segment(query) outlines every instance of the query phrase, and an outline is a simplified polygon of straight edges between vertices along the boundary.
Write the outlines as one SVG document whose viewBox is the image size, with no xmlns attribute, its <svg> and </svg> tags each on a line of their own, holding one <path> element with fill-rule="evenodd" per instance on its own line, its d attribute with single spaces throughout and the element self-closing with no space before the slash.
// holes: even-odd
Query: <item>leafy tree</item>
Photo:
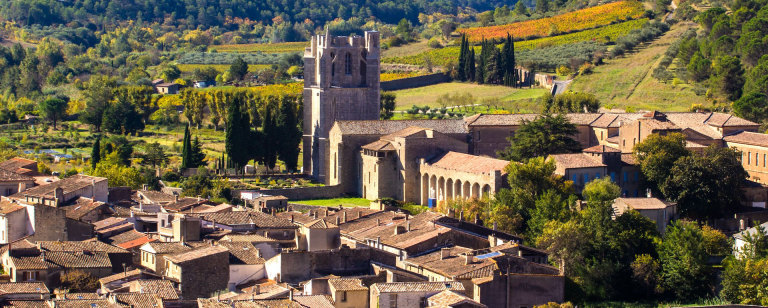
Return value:
<svg viewBox="0 0 768 308">
<path fill-rule="evenodd" d="M 70 290 L 74 292 L 84 292 L 93 291 L 99 288 L 99 282 L 98 278 L 89 273 L 79 270 L 70 270 L 63 272 L 60 276 L 60 281 L 63 287 Z"/>
<path fill-rule="evenodd" d="M 639 166 L 646 184 L 650 188 L 656 191 L 665 184 L 670 175 L 670 171 L 674 166 L 677 160 L 691 155 L 690 151 L 687 150 L 685 144 L 685 136 L 679 133 L 673 133 L 665 136 L 653 134 L 641 142 L 635 145 L 633 149 L 633 155 Z"/>
<path fill-rule="evenodd" d="M 229 70 L 230 74 L 238 80 L 242 80 L 248 72 L 248 64 L 242 59 L 239 55 L 231 65 Z"/>
<path fill-rule="evenodd" d="M 574 272 L 574 268 L 577 264 L 581 263 L 584 257 L 583 250 L 589 240 L 588 236 L 581 225 L 574 220 L 570 220 L 566 222 L 561 222 L 553 220 L 547 223 L 541 236 L 537 238 L 536 243 L 537 247 L 546 251 L 559 266 L 561 274 L 571 277 Z"/>
<path fill-rule="evenodd" d="M 404 18 L 400 20 L 395 29 L 395 34 L 396 34 L 401 37 L 406 41 L 410 41 L 411 37 L 412 28 L 410 22 L 406 19 Z"/>
<path fill-rule="evenodd" d="M 661 275 L 664 288 L 669 290 L 679 299 L 701 298 L 711 294 L 712 286 L 712 269 L 706 265 L 709 256 L 706 252 L 703 243 L 703 235 L 701 230 L 695 222 L 677 221 L 668 227 L 664 238 L 658 250 L 662 267 Z"/>
<path fill-rule="evenodd" d="M 598 112 L 601 104 L 594 94 L 588 93 L 568 92 L 552 96 L 554 95 L 547 93 L 540 98 L 544 106 L 544 112 L 549 113 L 582 113 L 586 112 L 593 113 Z"/>
<path fill-rule="evenodd" d="M 523 2 L 524 1 L 518 1 L 515 5 L 515 13 L 520 16 L 522 16 L 527 15 L 528 11 L 527 8 Z"/>
<path fill-rule="evenodd" d="M 541 14 L 543 14 L 549 11 L 549 4 L 548 0 L 536 0 L 536 11 Z"/>
<path fill-rule="evenodd" d="M 201 69 L 202 68 L 195 68 L 193 71 L 193 77 L 194 77 L 196 81 L 214 81 L 216 77 L 219 73 L 216 69 L 210 66 L 208 66 Z M 247 74 L 247 69 L 246 72 Z"/>
<path fill-rule="evenodd" d="M 647 298 L 649 298 L 659 291 L 661 265 L 659 261 L 648 254 L 644 254 L 642 255 L 638 255 L 636 259 L 631 263 L 633 281 L 639 288 L 640 293 Z"/>
<path fill-rule="evenodd" d="M 126 81 L 133 83 L 136 83 L 143 79 L 147 79 L 151 77 L 150 76 L 142 67 L 138 66 L 136 66 L 128 75 L 126 79 Z"/>
<path fill-rule="evenodd" d="M 56 130 L 57 119 L 58 120 L 66 115 L 68 104 L 65 100 L 58 98 L 49 98 L 38 104 L 38 109 L 41 114 L 42 115 L 53 122 L 53 129 Z"/>
<path fill-rule="evenodd" d="M 299 146 L 302 140 L 302 132 L 299 123 L 297 97 L 287 96 L 281 97 L 280 109 L 276 121 L 277 136 L 266 136 L 273 139 L 280 135 L 277 152 L 278 156 L 286 165 L 286 169 L 292 171 L 297 170 L 298 160 L 298 156 L 300 152 Z"/>
<path fill-rule="evenodd" d="M 120 153 L 116 151 L 108 155 L 101 161 L 97 163 L 96 167 L 91 174 L 92 176 L 103 177 L 107 178 L 110 186 L 114 187 L 121 186 L 128 186 L 134 189 L 138 189 L 144 184 L 144 179 L 141 173 L 136 169 L 126 165 L 121 160 Z"/>
<path fill-rule="evenodd" d="M 549 114 L 544 114 L 531 121 L 524 120 L 522 125 L 518 129 L 513 136 L 508 138 L 512 145 L 497 154 L 503 159 L 517 161 L 524 161 L 530 158 L 554 154 L 571 153 L 581 150 L 581 144 L 570 136 L 578 135 L 578 129 L 562 114 L 555 115 Z"/>
<path fill-rule="evenodd" d="M 114 99 L 113 89 L 117 86 L 115 79 L 105 76 L 92 76 L 90 80 L 84 84 L 84 88 L 82 94 L 86 102 L 86 107 L 80 118 L 82 122 L 92 125 L 96 131 L 100 131 L 104 117 L 103 116 L 106 111 L 109 107 L 109 103 Z"/>
<path fill-rule="evenodd" d="M 692 80 L 699 82 L 705 80 L 710 76 L 712 64 L 710 60 L 704 57 L 701 53 L 697 52 L 691 59 L 689 64 L 687 65 L 687 69 Z"/>
<path fill-rule="evenodd" d="M 535 206 L 530 212 L 531 218 L 527 221 L 528 229 L 527 238 L 536 239 L 542 233 L 546 223 L 550 221 L 567 222 L 575 216 L 576 212 L 570 206 L 575 203 L 575 195 L 566 196 L 560 191 L 553 189 L 549 189 L 535 201 Z"/>
<path fill-rule="evenodd" d="M 737 57 L 725 56 L 720 58 L 715 67 L 715 71 L 713 78 L 718 86 L 719 90 L 726 94 L 731 101 L 736 101 L 742 96 L 742 89 L 745 83 L 744 72 L 741 61 Z"/>
<path fill-rule="evenodd" d="M 116 97 L 116 100 L 109 104 L 103 114 L 102 125 L 103 129 L 110 133 L 117 134 L 133 134 L 144 129 L 144 125 L 141 114 L 137 108 L 127 99 L 124 97 Z"/>
<path fill-rule="evenodd" d="M 145 149 L 144 162 L 150 164 L 154 168 L 159 165 L 161 166 L 168 162 L 168 156 L 165 152 L 162 147 L 158 142 L 153 142 L 155 143 L 150 143 L 146 145 Z"/>
<path fill-rule="evenodd" d="M 195 90 L 190 88 L 188 88 L 181 91 L 180 95 L 184 105 L 184 115 L 190 123 L 196 125 L 199 130 L 200 123 L 202 124 L 205 114 L 205 108 L 208 104 L 208 96 L 204 93 Z"/>
<path fill-rule="evenodd" d="M 393 111 L 395 110 L 396 106 L 396 94 L 393 92 L 381 92 L 380 99 L 380 119 L 387 120 L 391 119 L 394 115 Z"/>
<path fill-rule="evenodd" d="M 712 146 L 707 149 L 703 155 L 697 154 L 681 158 L 674 163 L 672 168 L 667 170 L 669 176 L 660 187 L 665 196 L 670 200 L 677 203 L 679 212 L 682 216 L 697 219 L 719 218 L 730 213 L 734 207 L 738 207 L 745 198 L 743 193 L 744 181 L 748 176 L 741 163 L 742 155 L 739 151 L 729 148 L 719 148 Z"/>
<path fill-rule="evenodd" d="M 765 94 L 757 92 L 750 92 L 734 102 L 732 106 L 734 113 L 738 116 L 752 121 L 759 122 L 765 121 L 768 117 L 768 98 Z"/>
<path fill-rule="evenodd" d="M 155 103 L 153 99 L 154 89 L 150 86 L 122 86 L 115 89 L 114 94 L 116 100 L 130 102 L 140 113 L 142 121 L 146 124 L 154 107 Z"/>
<path fill-rule="evenodd" d="M 745 87 L 745 92 L 749 93 L 754 92 L 758 92 L 764 94 L 768 96 L 768 54 L 762 56 L 755 67 L 750 70 L 748 76 L 747 81 Z"/>
</svg>

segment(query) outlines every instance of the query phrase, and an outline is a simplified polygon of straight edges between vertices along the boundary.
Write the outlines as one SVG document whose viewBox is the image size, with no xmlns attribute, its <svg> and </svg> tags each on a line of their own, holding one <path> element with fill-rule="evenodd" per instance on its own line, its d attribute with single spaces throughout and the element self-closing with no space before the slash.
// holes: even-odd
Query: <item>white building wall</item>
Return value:
<svg viewBox="0 0 768 308">
<path fill-rule="evenodd" d="M 257 264 L 253 265 L 229 265 L 230 271 L 229 279 L 228 283 L 230 286 L 234 284 L 235 286 L 245 282 L 265 278 L 266 276 L 265 264 Z"/>
<path fill-rule="evenodd" d="M 4 244 L 7 243 L 12 242 L 29 234 L 27 228 L 28 223 L 27 218 L 27 211 L 23 210 L 18 210 L 0 217 L 0 243 Z"/>
</svg>

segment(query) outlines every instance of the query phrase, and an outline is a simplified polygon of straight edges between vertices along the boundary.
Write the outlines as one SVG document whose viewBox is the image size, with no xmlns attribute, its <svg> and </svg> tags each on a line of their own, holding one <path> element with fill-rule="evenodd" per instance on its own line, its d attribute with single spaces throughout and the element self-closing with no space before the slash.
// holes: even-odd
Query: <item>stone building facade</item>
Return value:
<svg viewBox="0 0 768 308">
<path fill-rule="evenodd" d="M 324 181 L 328 171 L 328 134 L 335 122 L 341 120 L 378 120 L 380 112 L 380 58 L 379 33 L 375 31 L 366 31 L 364 36 L 339 37 L 326 34 L 313 37 L 310 46 L 306 48 L 304 57 L 305 63 L 304 96 L 304 134 L 303 138 L 304 150 L 304 165 L 314 177 Z"/>
</svg>

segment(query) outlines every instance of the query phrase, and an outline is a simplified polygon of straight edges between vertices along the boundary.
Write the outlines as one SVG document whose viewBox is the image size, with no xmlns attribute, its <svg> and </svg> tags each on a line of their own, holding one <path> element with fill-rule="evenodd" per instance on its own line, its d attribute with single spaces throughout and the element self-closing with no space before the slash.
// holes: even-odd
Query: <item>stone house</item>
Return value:
<svg viewBox="0 0 768 308">
<path fill-rule="evenodd" d="M 249 243 L 259 250 L 259 255 L 266 260 L 270 259 L 281 251 L 285 244 L 293 244 L 292 241 L 287 240 L 283 241 L 279 241 L 256 234 L 237 234 L 230 233 L 220 238 L 219 243 L 227 242 L 240 243 L 238 242 Z"/>
<path fill-rule="evenodd" d="M 99 279 L 101 294 L 107 294 L 115 292 L 125 292 L 130 289 L 130 284 L 134 281 L 142 279 L 158 279 L 161 277 L 149 273 L 145 270 L 141 269 L 136 269 L 129 271 L 125 271 L 108 276 Z"/>
<path fill-rule="evenodd" d="M 37 254 L 13 253 L 7 258 L 7 264 L 4 264 L 5 271 L 9 273 L 11 282 L 23 282 L 38 281 L 50 285 L 58 283 L 61 273 L 71 270 L 77 270 L 85 272 L 97 278 L 108 276 L 112 273 L 112 265 L 106 252 L 96 251 L 65 252 L 63 251 L 51 252 L 41 251 Z"/>
<path fill-rule="evenodd" d="M 742 167 L 747 171 L 750 176 L 746 191 L 747 200 L 747 204 L 756 207 L 766 208 L 766 203 L 768 200 L 768 191 L 765 187 L 768 183 L 768 135 L 749 131 L 740 131 L 726 136 L 723 138 L 727 146 L 738 150 L 742 152 Z"/>
<path fill-rule="evenodd" d="M 740 232 L 733 235 L 734 241 L 733 252 L 735 256 L 740 258 L 744 248 L 747 244 L 746 237 L 748 234 L 754 236 L 758 233 L 758 227 L 753 227 Z M 768 235 L 768 222 L 759 225 L 761 226 L 767 237 Z"/>
<path fill-rule="evenodd" d="M 174 288 L 174 284 L 171 280 L 161 279 L 139 279 L 131 282 L 129 286 L 129 292 L 132 293 L 151 294 L 155 294 L 162 299 L 163 303 L 167 305 L 170 302 L 175 302 L 180 299 L 178 291 Z"/>
<path fill-rule="evenodd" d="M 162 274 L 165 272 L 165 267 L 166 263 L 164 257 L 169 255 L 192 250 L 193 248 L 182 242 L 150 242 L 141 246 L 141 259 L 139 265 L 152 271 L 155 273 Z"/>
<path fill-rule="evenodd" d="M 428 298 L 427 307 L 449 307 L 460 308 L 458 307 L 468 308 L 472 307 L 481 308 L 488 307 L 472 299 L 454 292 L 446 290 L 439 293 Z"/>
<path fill-rule="evenodd" d="M 164 242 L 176 242 L 197 241 L 201 240 L 201 222 L 199 217 L 184 215 L 186 214 L 162 213 L 158 213 L 158 235 L 160 240 Z"/>
<path fill-rule="evenodd" d="M 50 291 L 43 282 L 12 282 L 10 283 L 0 283 L 0 303 L 7 300 L 45 300 L 50 299 Z"/>
<path fill-rule="evenodd" d="M 0 200 L 0 243 L 4 244 L 13 242 L 29 235 L 29 231 L 26 225 L 27 219 L 27 212 L 25 207 L 7 200 Z"/>
<path fill-rule="evenodd" d="M 649 197 L 647 198 L 617 198 L 612 205 L 614 218 L 620 216 L 627 211 L 632 210 L 638 211 L 638 212 L 656 223 L 659 232 L 663 235 L 666 231 L 666 227 L 676 218 L 677 212 L 675 203 L 668 202 L 655 198 Z"/>
<path fill-rule="evenodd" d="M 561 175 L 566 180 L 572 181 L 574 187 L 577 192 L 581 192 L 587 183 L 593 180 L 606 176 L 608 166 L 601 161 L 603 160 L 597 160 L 583 153 L 573 153 L 571 154 L 560 154 L 550 155 L 547 160 L 554 159 L 556 166 L 555 174 Z"/>
<path fill-rule="evenodd" d="M 508 161 L 456 152 L 444 152 L 430 159 L 424 159 L 420 162 L 419 169 L 421 176 L 421 204 L 426 206 L 431 198 L 439 203 L 458 198 L 478 198 L 495 194 L 499 190 L 508 186 L 505 168 L 509 163 Z"/>
<path fill-rule="evenodd" d="M 481 278 L 475 278 L 471 280 L 475 286 L 473 292 L 473 299 L 489 307 L 504 307 L 509 308 L 532 307 L 540 305 L 544 305 L 550 302 L 555 302 L 560 303 L 564 302 L 565 284 L 565 278 L 561 275 L 504 273 L 500 271 L 494 271 L 492 276 Z"/>
<path fill-rule="evenodd" d="M 157 93 L 160 94 L 178 94 L 178 93 L 180 86 L 179 84 L 171 82 L 172 83 L 161 83 L 156 85 L 155 88 Z"/>
<path fill-rule="evenodd" d="M 38 241 L 37 244 L 38 249 L 45 252 L 105 252 L 113 266 L 113 271 L 116 272 L 124 271 L 128 266 L 132 265 L 132 253 L 126 249 L 125 249 L 97 241 Z"/>
<path fill-rule="evenodd" d="M 30 176 L 17 173 L 0 168 L 0 196 L 10 196 L 17 193 L 24 191 L 28 188 L 35 186 L 35 178 Z"/>
<path fill-rule="evenodd" d="M 15 157 L 5 161 L 0 162 L 0 169 L 22 175 L 32 176 L 36 176 L 40 174 L 37 170 L 38 170 L 37 161 L 19 157 Z"/>
<path fill-rule="evenodd" d="M 216 291 L 226 290 L 228 287 L 230 269 L 229 264 L 230 253 L 228 249 L 223 246 L 209 246 L 165 256 L 164 259 L 166 269 L 164 275 L 168 279 L 174 281 L 183 299 L 195 299 L 201 297 L 211 297 Z"/>
<path fill-rule="evenodd" d="M 90 198 L 99 202 L 108 202 L 108 182 L 106 178 L 95 177 L 79 174 L 48 184 L 34 187 L 13 195 L 9 197 L 29 204 L 34 203 L 47 205 L 55 207 L 61 206 L 74 199 L 80 197 Z"/>
<path fill-rule="evenodd" d="M 79 197 L 59 206 L 59 208 L 65 211 L 67 218 L 89 223 L 102 220 L 112 213 L 107 203 L 96 201 L 91 198 Z"/>
<path fill-rule="evenodd" d="M 639 193 L 639 169 L 635 164 L 632 154 L 623 154 L 616 148 L 605 145 L 598 145 L 583 150 L 582 153 L 564 154 L 549 155 L 556 162 L 556 169 L 555 173 L 564 177 L 564 179 L 572 181 L 577 192 L 580 192 L 589 181 L 603 177 L 608 177 L 621 188 L 623 196 L 637 196 Z"/>
<path fill-rule="evenodd" d="M 439 293 L 447 290 L 461 294 L 464 294 L 464 286 L 459 282 L 397 282 L 393 283 L 379 283 L 373 284 L 370 288 L 370 302 L 369 307 L 394 308 L 416 308 L 428 306 L 428 298 Z"/>
<path fill-rule="evenodd" d="M 306 250 L 310 251 L 336 249 L 341 245 L 340 233 L 340 229 L 338 225 L 326 221 L 322 219 L 317 219 L 306 224 L 300 225 L 300 232 L 297 237 L 297 248 L 301 250 Z"/>
<path fill-rule="evenodd" d="M 285 251 L 266 261 L 267 278 L 280 283 L 284 282 L 293 284 L 303 282 L 315 278 L 331 275 L 345 276 L 356 275 L 366 275 L 370 273 L 371 261 L 395 266 L 395 256 L 384 251 L 367 247 L 351 248 L 344 246 L 338 249 L 318 251 Z"/>
<path fill-rule="evenodd" d="M 330 294 L 333 299 L 334 308 L 347 308 L 366 307 L 368 303 L 368 295 L 369 291 L 368 287 L 364 286 L 360 279 L 346 278 L 338 278 L 334 279 L 329 279 L 328 283 L 330 290 Z"/>
<path fill-rule="evenodd" d="M 258 280 L 266 277 L 265 265 L 266 261 L 261 257 L 258 249 L 248 242 L 229 242 L 221 241 L 217 243 L 228 250 L 229 254 L 229 275 L 228 286 L 229 290 L 235 290 L 236 286 L 249 282 Z"/>
<path fill-rule="evenodd" d="M 279 209 L 283 210 L 287 208 L 288 202 L 288 198 L 278 195 L 264 195 L 262 194 L 252 200 L 255 208 L 259 209 L 264 212 L 268 212 L 272 209 Z"/>
</svg>

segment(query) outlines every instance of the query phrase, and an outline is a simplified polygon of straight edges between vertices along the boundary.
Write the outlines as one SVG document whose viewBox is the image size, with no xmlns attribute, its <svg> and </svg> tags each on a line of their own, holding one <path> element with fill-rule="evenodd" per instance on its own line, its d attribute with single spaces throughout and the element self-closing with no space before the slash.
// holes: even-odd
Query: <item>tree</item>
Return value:
<svg viewBox="0 0 768 308">
<path fill-rule="evenodd" d="M 56 130 L 57 120 L 65 116 L 68 105 L 67 101 L 59 98 L 49 98 L 38 104 L 38 109 L 41 114 L 46 118 L 52 121 L 53 125 L 53 129 Z"/>
<path fill-rule="evenodd" d="M 491 46 L 485 70 L 486 77 L 485 82 L 487 84 L 500 84 L 503 82 L 502 67 L 502 59 L 501 54 L 498 48 L 494 46 Z"/>
<path fill-rule="evenodd" d="M 412 31 L 410 22 L 406 19 L 404 18 L 400 20 L 395 29 L 395 33 L 406 41 L 410 41 L 411 37 L 411 33 Z"/>
<path fill-rule="evenodd" d="M 82 122 L 92 125 L 96 131 L 100 131 L 103 119 L 103 116 L 114 96 L 113 89 L 117 87 L 116 79 L 105 76 L 92 76 L 90 80 L 84 84 L 84 88 L 82 94 L 86 102 L 86 108 L 80 117 Z"/>
<path fill-rule="evenodd" d="M 682 216 L 694 219 L 705 219 L 720 218 L 731 213 L 732 209 L 739 206 L 745 198 L 743 191 L 745 178 L 749 176 L 742 166 L 742 156 L 741 152 L 731 148 L 722 148 L 711 146 L 702 154 L 697 153 L 681 158 L 674 163 L 672 168 L 666 171 L 670 174 L 660 187 L 665 196 L 671 201 L 677 202 L 678 210 Z"/>
<path fill-rule="evenodd" d="M 467 48 L 468 43 L 465 35 L 462 35 L 459 53 L 457 72 L 457 79 L 460 81 L 467 81 L 466 74 L 466 64 L 468 56 L 468 46 Z"/>
<path fill-rule="evenodd" d="M 536 0 L 536 11 L 541 14 L 543 14 L 549 11 L 549 4 L 548 0 Z"/>
<path fill-rule="evenodd" d="M 95 169 L 100 160 L 100 151 L 101 153 L 100 140 L 101 140 L 100 136 L 96 136 L 96 140 L 93 144 L 92 148 L 90 161 L 91 165 L 91 168 Z"/>
<path fill-rule="evenodd" d="M 60 282 L 64 288 L 74 292 L 84 292 L 93 291 L 99 288 L 99 282 L 98 278 L 89 273 L 79 270 L 71 270 L 63 272 L 60 276 Z"/>
<path fill-rule="evenodd" d="M 516 14 L 521 16 L 523 15 L 527 15 L 528 11 L 528 10 L 523 1 L 518 1 L 515 5 L 515 12 Z"/>
<path fill-rule="evenodd" d="M 190 123 L 196 125 L 198 129 L 204 118 L 205 114 L 205 108 L 208 104 L 208 97 L 205 93 L 199 92 L 190 88 L 188 88 L 181 91 L 180 95 L 184 105 L 184 115 Z"/>
<path fill-rule="evenodd" d="M 768 98 L 765 94 L 757 92 L 750 92 L 733 103 L 733 110 L 736 115 L 751 121 L 760 122 L 765 121 L 768 117 Z"/>
<path fill-rule="evenodd" d="M 643 179 L 647 187 L 658 192 L 661 187 L 666 184 L 671 170 L 678 159 L 689 156 L 691 153 L 687 150 L 686 145 L 685 136 L 679 133 L 674 133 L 663 136 L 654 133 L 641 142 L 635 145 L 633 149 L 633 155 L 643 175 Z"/>
<path fill-rule="evenodd" d="M 737 57 L 725 56 L 720 58 L 715 67 L 715 73 L 713 77 L 720 91 L 727 95 L 731 101 L 737 101 L 741 96 L 743 87 L 745 83 L 744 72 L 741 61 Z"/>
<path fill-rule="evenodd" d="M 515 52 L 514 41 L 512 35 L 508 33 L 507 36 L 506 41 L 502 50 L 502 64 L 504 75 L 504 84 L 508 86 L 516 86 L 517 77 Z"/>
<path fill-rule="evenodd" d="M 279 138 L 277 154 L 280 159 L 285 163 L 286 169 L 292 171 L 297 170 L 298 160 L 298 156 L 300 152 L 299 145 L 302 140 L 302 132 L 299 123 L 297 97 L 289 96 L 285 96 L 281 98 L 280 109 L 276 121 L 277 130 Z"/>
<path fill-rule="evenodd" d="M 122 86 L 115 89 L 114 94 L 116 100 L 129 102 L 131 104 L 139 111 L 142 121 L 146 124 L 154 107 L 155 103 L 153 99 L 154 89 L 150 86 Z"/>
<path fill-rule="evenodd" d="M 248 65 L 239 55 L 231 65 L 229 70 L 230 74 L 238 80 L 242 80 L 244 77 L 248 72 Z"/>
<path fill-rule="evenodd" d="M 658 251 L 662 267 L 661 275 L 664 287 L 669 290 L 679 299 L 703 298 L 712 292 L 712 271 L 706 264 L 709 257 L 702 244 L 703 238 L 701 230 L 695 222 L 677 221 L 668 227 L 664 238 Z"/>
<path fill-rule="evenodd" d="M 562 114 L 555 115 L 549 114 L 544 114 L 531 121 L 525 120 L 512 137 L 507 138 L 512 143 L 509 147 L 497 154 L 503 159 L 517 161 L 524 161 L 534 157 L 545 156 L 553 154 L 569 153 L 573 153 L 581 150 L 581 144 L 570 136 L 578 134 L 577 128 Z"/>
<path fill-rule="evenodd" d="M 185 127 L 184 135 L 182 143 L 182 147 L 181 160 L 182 158 L 181 168 L 190 168 L 191 156 L 190 157 L 191 140 L 190 142 L 191 137 L 189 129 L 189 125 L 188 123 Z"/>
<path fill-rule="evenodd" d="M 108 106 L 104 112 L 102 122 L 103 129 L 110 133 L 117 134 L 133 134 L 144 129 L 144 125 L 141 114 L 137 108 L 125 97 L 119 96 L 112 102 Z"/>
<path fill-rule="evenodd" d="M 661 266 L 658 260 L 654 259 L 651 255 L 647 254 L 642 255 L 638 255 L 631 265 L 633 275 L 632 273 L 633 280 L 642 292 L 641 292 L 645 297 L 649 298 L 658 291 Z"/>
<path fill-rule="evenodd" d="M 594 94 L 589 93 L 569 92 L 556 95 L 553 95 L 549 93 L 544 94 L 540 99 L 544 108 L 544 112 L 549 113 L 593 113 L 598 112 L 601 104 Z"/>
<path fill-rule="evenodd" d="M 570 220 L 566 222 L 552 221 L 547 222 L 542 235 L 536 239 L 536 247 L 544 250 L 558 263 L 561 275 L 572 276 L 575 265 L 581 263 L 584 257 L 583 253 L 583 249 L 589 239 L 581 226 L 574 220 Z"/>
<path fill-rule="evenodd" d="M 153 142 L 155 143 L 150 143 L 145 146 L 144 162 L 150 164 L 154 168 L 159 165 L 164 165 L 168 160 L 168 156 L 165 152 L 162 147 L 158 142 Z"/>
<path fill-rule="evenodd" d="M 696 52 L 692 58 L 687 66 L 688 71 L 692 80 L 699 82 L 709 78 L 711 71 L 711 61 L 703 56 L 700 52 Z"/>
<path fill-rule="evenodd" d="M 387 120 L 391 119 L 394 115 L 393 111 L 396 107 L 396 94 L 393 92 L 381 92 L 380 97 L 380 120 Z"/>
<path fill-rule="evenodd" d="M 228 108 L 226 125 L 225 148 L 230 161 L 233 162 L 236 170 L 241 170 L 247 163 L 250 159 L 249 148 L 249 142 L 254 142 L 249 140 L 251 136 L 250 123 L 250 118 L 248 112 L 243 112 L 243 108 L 245 104 L 245 94 L 242 92 L 238 92 L 233 95 Z"/>
<path fill-rule="evenodd" d="M 278 131 L 276 126 L 274 114 L 270 106 L 267 106 L 265 113 L 264 120 L 262 124 L 262 132 L 264 135 L 262 142 L 263 155 L 262 160 L 263 164 L 270 170 L 274 168 L 277 159 L 278 143 L 277 139 Z"/>
<path fill-rule="evenodd" d="M 206 156 L 202 149 L 202 145 L 200 142 L 198 137 L 196 136 L 194 140 L 191 144 L 189 154 L 190 161 L 188 163 L 188 168 L 197 168 L 202 166 L 206 166 L 205 160 Z"/>
<path fill-rule="evenodd" d="M 98 163 L 96 167 L 90 175 L 94 176 L 107 178 L 109 185 L 113 187 L 122 186 L 128 186 L 134 189 L 139 189 L 145 181 L 141 173 L 136 169 L 126 165 L 123 163 L 119 152 L 115 151 L 106 156 L 103 160 Z"/>
<path fill-rule="evenodd" d="M 467 59 L 466 70 L 467 68 L 466 76 L 467 80 L 471 82 L 474 82 L 476 78 L 476 61 L 474 48 L 470 46 L 469 49 L 469 53 Z"/>
</svg>

